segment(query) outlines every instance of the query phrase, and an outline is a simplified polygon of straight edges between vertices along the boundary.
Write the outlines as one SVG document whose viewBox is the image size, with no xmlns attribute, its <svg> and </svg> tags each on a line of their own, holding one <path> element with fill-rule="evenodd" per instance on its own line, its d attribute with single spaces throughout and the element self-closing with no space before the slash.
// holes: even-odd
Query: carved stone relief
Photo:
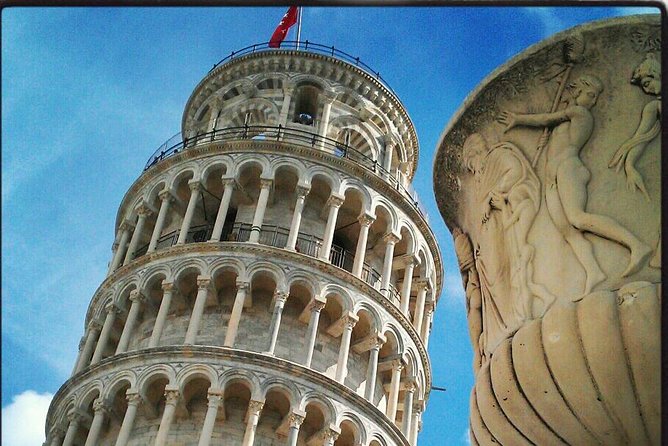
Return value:
<svg viewBox="0 0 668 446">
<path fill-rule="evenodd" d="M 622 404 L 610 395 L 583 394 L 573 356 L 585 338 L 589 364 L 577 370 L 621 370 L 613 375 L 594 377 L 613 389 L 625 385 L 626 362 L 597 352 L 625 352 L 650 358 L 660 341 L 657 326 L 638 323 L 623 326 L 623 347 L 617 333 L 602 331 L 596 336 L 590 326 L 610 327 L 618 323 L 610 312 L 583 311 L 574 316 L 563 309 L 609 305 L 608 296 L 621 296 L 624 312 L 644 312 L 641 301 L 625 297 L 632 282 L 660 288 L 661 129 L 660 21 L 658 15 L 627 17 L 592 23 L 556 35 L 524 51 L 491 74 L 469 96 L 442 134 L 434 164 L 434 181 L 437 204 L 453 236 L 466 292 L 470 335 L 473 344 L 476 381 L 471 418 L 477 444 L 491 444 L 479 419 L 490 431 L 499 416 L 508 417 L 516 427 L 531 418 L 548 420 L 559 399 L 569 399 L 567 407 L 588 426 L 584 431 L 563 417 L 554 417 L 533 444 L 562 444 L 553 433 L 569 444 L 589 444 L 586 436 L 609 431 L 589 414 L 594 407 L 608 411 L 622 423 L 618 438 L 602 444 L 630 444 L 657 444 L 659 431 L 649 425 L 658 419 L 654 413 L 642 436 L 622 412 L 644 411 L 643 405 Z M 540 430 L 536 423 L 526 422 L 527 430 L 516 436 L 508 429 L 496 429 L 493 443 L 516 444 Z M 579 383 L 566 393 L 566 386 L 547 388 L 544 380 L 534 381 L 543 373 L 563 373 Z M 646 377 L 635 383 L 638 395 L 652 392 L 647 385 L 658 377 L 658 361 L 636 371 Z M 528 337 L 541 339 L 550 356 L 549 371 L 542 355 L 518 357 L 526 348 Z M 568 341 L 558 335 L 562 323 L 575 324 Z M 514 375 L 507 366 L 520 360 L 525 376 Z M 531 395 L 516 389 L 536 385 L 536 393 Z M 636 352 L 628 352 L 626 345 L 637 345 Z"/>
</svg>

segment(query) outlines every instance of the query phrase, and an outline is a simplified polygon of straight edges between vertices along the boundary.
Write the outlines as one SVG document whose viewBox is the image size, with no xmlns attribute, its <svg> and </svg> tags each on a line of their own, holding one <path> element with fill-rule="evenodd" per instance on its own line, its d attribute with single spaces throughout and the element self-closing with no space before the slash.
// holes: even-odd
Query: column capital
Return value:
<svg viewBox="0 0 668 446">
<path fill-rule="evenodd" d="M 250 400 L 248 406 L 248 410 L 250 414 L 258 414 L 262 409 L 264 405 L 264 401 Z"/>
<path fill-rule="evenodd" d="M 136 209 L 139 218 L 145 218 L 151 215 L 154 211 L 154 210 L 148 203 L 144 202 L 141 203 Z"/>
<path fill-rule="evenodd" d="M 416 392 L 414 391 L 418 388 L 417 387 L 415 380 L 412 378 L 408 378 L 405 382 L 404 386 L 404 390 L 407 392 Z"/>
<path fill-rule="evenodd" d="M 172 389 L 166 388 L 164 393 L 166 400 L 166 404 L 169 404 L 176 405 L 180 397 L 180 391 L 177 389 Z"/>
<path fill-rule="evenodd" d="M 174 283 L 172 282 L 167 282 L 163 280 L 161 286 L 162 290 L 165 292 L 169 292 L 173 291 L 174 287 Z"/>
<path fill-rule="evenodd" d="M 274 293 L 274 299 L 276 303 L 279 303 L 284 304 L 288 298 L 289 296 L 289 292 L 276 290 Z"/>
<path fill-rule="evenodd" d="M 133 302 L 141 303 L 145 301 L 146 297 L 140 290 L 136 289 L 130 292 L 129 299 L 132 303 Z"/>
<path fill-rule="evenodd" d="M 170 202 L 170 203 L 175 201 L 175 198 L 172 193 L 170 189 L 164 189 L 159 192 L 158 193 L 158 197 L 159 197 L 161 201 L 165 202 L 166 201 Z"/>
<path fill-rule="evenodd" d="M 126 399 L 128 403 L 129 406 L 138 406 L 143 400 L 141 396 L 138 391 L 132 391 L 128 390 L 127 392 L 126 390 Z"/>
<path fill-rule="evenodd" d="M 418 287 L 419 289 L 423 289 L 426 291 L 428 291 L 430 284 L 429 280 L 424 278 L 417 278 L 413 280 L 413 285 L 414 287 Z"/>
<path fill-rule="evenodd" d="M 321 92 L 320 96 L 322 99 L 324 103 L 328 103 L 330 104 L 334 101 L 335 101 L 338 95 L 338 93 L 334 91 L 328 90 L 324 90 L 326 91 Z"/>
<path fill-rule="evenodd" d="M 127 220 L 125 219 L 123 219 L 119 226 L 119 229 L 122 231 L 129 231 L 133 229 L 135 225 Z"/>
<path fill-rule="evenodd" d="M 305 185 L 300 185 L 298 184 L 295 189 L 296 193 L 298 197 L 305 197 L 310 191 L 310 187 L 304 186 Z"/>
<path fill-rule="evenodd" d="M 198 290 L 206 289 L 210 288 L 212 284 L 212 280 L 210 277 L 206 276 L 197 276 L 197 284 Z"/>
<path fill-rule="evenodd" d="M 80 341 L 78 345 L 78 350 L 81 351 L 84 347 L 87 339 L 87 335 L 86 337 L 85 335 L 80 338 Z"/>
<path fill-rule="evenodd" d="M 82 420 L 83 416 L 81 412 L 75 409 L 71 411 L 67 414 L 67 418 L 70 423 L 78 423 Z"/>
<path fill-rule="evenodd" d="M 218 408 L 223 400 L 223 394 L 222 390 L 212 390 L 210 388 L 207 394 L 208 396 L 208 407 L 211 407 Z"/>
<path fill-rule="evenodd" d="M 393 370 L 401 371 L 403 370 L 405 366 L 402 359 L 400 357 L 395 359 L 392 362 L 392 366 Z"/>
<path fill-rule="evenodd" d="M 260 182 L 262 190 L 263 189 L 268 189 L 272 187 L 273 183 L 274 180 L 269 178 L 260 178 Z"/>
<path fill-rule="evenodd" d="M 226 188 L 229 186 L 229 187 L 236 188 L 237 184 L 236 180 L 234 177 L 230 177 L 224 176 L 221 178 L 223 186 Z"/>
<path fill-rule="evenodd" d="M 329 197 L 326 203 L 327 208 L 328 207 L 333 207 L 337 208 L 341 206 L 343 204 L 345 200 L 345 196 L 342 196 L 338 194 L 332 193 Z"/>
<path fill-rule="evenodd" d="M 192 179 L 188 181 L 188 186 L 192 193 L 194 191 L 198 191 L 201 189 L 202 185 L 200 181 L 196 179 Z"/>
<path fill-rule="evenodd" d="M 90 321 L 87 327 L 87 329 L 89 332 L 93 332 L 97 331 L 97 332 L 101 331 L 102 327 L 102 324 L 98 321 L 94 319 Z"/>
<path fill-rule="evenodd" d="M 359 318 L 353 314 L 349 313 L 350 314 L 343 315 L 342 318 L 343 322 L 345 326 L 346 327 L 352 330 L 356 324 L 358 322 Z"/>
<path fill-rule="evenodd" d="M 93 411 L 96 413 L 101 411 L 105 413 L 110 411 L 110 407 L 109 405 L 104 399 L 98 398 L 93 402 Z"/>
<path fill-rule="evenodd" d="M 61 438 L 65 436 L 66 432 L 65 430 L 58 426 L 54 426 L 49 432 L 49 439 L 56 438 Z"/>
<path fill-rule="evenodd" d="M 384 141 L 386 147 L 389 146 L 393 146 L 397 145 L 397 140 L 396 136 L 390 133 L 383 135 L 383 143 Z"/>
<path fill-rule="evenodd" d="M 325 307 L 326 303 L 317 299 L 312 299 L 310 303 L 309 302 L 309 307 L 312 312 L 319 312 Z"/>
<path fill-rule="evenodd" d="M 368 213 L 364 212 L 358 218 L 358 222 L 359 222 L 361 226 L 365 226 L 368 227 L 375 221 L 376 217 L 375 215 L 372 215 Z"/>
<path fill-rule="evenodd" d="M 295 412 L 291 412 L 288 416 L 288 420 L 290 428 L 299 428 L 303 422 L 306 416 Z"/>
<path fill-rule="evenodd" d="M 250 287 L 250 282 L 246 281 L 238 280 L 236 281 L 237 291 L 237 292 L 241 290 L 248 291 L 249 291 Z"/>
<path fill-rule="evenodd" d="M 120 308 L 114 303 L 109 303 L 105 308 L 106 312 L 109 314 L 114 313 L 117 315 L 121 314 L 123 312 L 121 308 Z"/>
<path fill-rule="evenodd" d="M 399 241 L 401 240 L 401 235 L 391 231 L 383 235 L 383 240 L 388 244 L 395 244 Z"/>
<path fill-rule="evenodd" d="M 335 442 L 338 438 L 340 434 L 341 433 L 337 431 L 330 427 L 324 430 L 322 436 L 324 441 L 325 439 L 325 443 L 326 445 L 328 440 L 331 443 Z"/>
<path fill-rule="evenodd" d="M 382 333 L 378 332 L 374 334 L 376 335 L 372 341 L 371 345 L 371 349 L 376 349 L 380 350 L 387 340 L 387 339 Z"/>
<path fill-rule="evenodd" d="M 435 303 L 433 300 L 429 300 L 425 302 L 425 312 L 428 314 L 432 314 L 434 311 Z"/>
</svg>

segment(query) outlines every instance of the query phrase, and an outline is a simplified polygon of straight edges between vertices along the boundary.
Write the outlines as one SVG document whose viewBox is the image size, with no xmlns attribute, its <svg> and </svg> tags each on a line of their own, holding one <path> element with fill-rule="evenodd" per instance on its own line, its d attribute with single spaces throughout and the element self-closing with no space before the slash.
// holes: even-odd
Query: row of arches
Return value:
<svg viewBox="0 0 668 446">
<path fill-rule="evenodd" d="M 184 133 L 189 138 L 217 130 L 246 124 L 289 127 L 304 130 L 348 144 L 365 157 L 378 163 L 387 173 L 408 183 L 414 156 L 413 139 L 405 137 L 388 116 L 370 101 L 350 88 L 332 83 L 321 77 L 303 74 L 291 75 L 284 73 L 264 73 L 228 83 L 217 90 L 197 105 L 188 109 Z"/>
<path fill-rule="evenodd" d="M 435 273 L 434 259 L 422 234 L 408 218 L 400 213 L 389 201 L 356 179 L 346 177 L 335 171 L 295 159 L 289 159 L 257 154 L 233 154 L 202 160 L 192 160 L 150 179 L 131 204 L 124 207 L 108 274 L 138 257 L 179 244 L 209 241 L 213 242 L 238 241 L 264 244 L 299 252 L 333 264 L 349 272 L 373 286 L 399 307 L 414 323 L 420 322 L 426 301 L 433 300 Z M 420 282 L 428 285 L 430 297 L 420 295 Z"/>
<path fill-rule="evenodd" d="M 106 374 L 105 379 L 93 376 L 70 394 L 57 399 L 48 419 L 50 427 L 46 444 L 53 446 L 153 444 L 157 446 L 175 443 L 206 445 L 217 443 L 245 446 L 267 444 L 276 439 L 289 446 L 315 445 L 332 446 L 381 446 L 402 444 L 402 440 L 388 426 L 378 425 L 359 415 L 365 409 L 356 402 L 344 399 L 331 389 L 310 387 L 306 381 L 274 374 L 270 376 L 245 369 L 243 364 L 227 363 L 225 367 L 201 359 L 178 368 L 168 362 L 150 364 L 146 367 L 125 369 Z M 412 445 L 416 443 L 421 409 L 416 405 L 417 411 L 409 413 L 410 421 L 401 424 L 402 432 Z"/>
<path fill-rule="evenodd" d="M 345 385 L 365 398 L 394 421 L 403 419 L 403 410 L 400 406 L 407 383 L 414 383 L 416 395 L 423 397 L 426 388 L 425 371 L 415 345 L 407 334 L 381 306 L 362 295 L 330 281 L 325 277 L 291 266 L 289 272 L 270 262 L 239 257 L 235 258 L 213 256 L 209 259 L 193 258 L 173 264 L 169 262 L 150 266 L 118 282 L 114 289 L 93 299 L 88 325 L 73 374 L 84 371 L 89 366 L 121 353 L 164 346 L 199 345 L 226 347 L 274 356 L 312 369 Z M 425 345 L 429 333 L 426 327 L 421 336 Z"/>
</svg>

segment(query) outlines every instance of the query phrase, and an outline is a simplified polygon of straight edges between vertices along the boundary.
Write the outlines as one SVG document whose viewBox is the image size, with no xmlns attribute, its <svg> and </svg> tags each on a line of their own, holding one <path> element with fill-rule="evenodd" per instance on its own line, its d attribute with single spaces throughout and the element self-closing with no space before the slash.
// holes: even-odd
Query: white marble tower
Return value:
<svg viewBox="0 0 668 446">
<path fill-rule="evenodd" d="M 334 49 L 308 43 L 297 50 L 256 45 L 234 53 L 213 68 L 195 88 L 184 109 L 181 133 L 158 149 L 124 197 L 119 209 L 108 275 L 91 299 L 73 375 L 54 396 L 47 418 L 47 444 L 59 446 L 126 445 L 415 445 L 432 379 L 427 349 L 435 300 L 441 290 L 442 270 L 439 249 L 411 186 L 419 152 L 415 130 L 401 102 L 379 75 L 355 58 Z"/>
</svg>

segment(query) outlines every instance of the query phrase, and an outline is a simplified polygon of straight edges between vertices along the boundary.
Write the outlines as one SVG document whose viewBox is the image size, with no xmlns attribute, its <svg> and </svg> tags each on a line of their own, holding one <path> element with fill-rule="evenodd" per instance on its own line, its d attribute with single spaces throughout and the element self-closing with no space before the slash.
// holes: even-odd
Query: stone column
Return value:
<svg viewBox="0 0 668 446">
<path fill-rule="evenodd" d="M 293 412 L 288 415 L 289 419 L 289 430 L 288 437 L 286 442 L 287 446 L 296 446 L 297 444 L 299 429 L 305 418 L 305 416 Z"/>
<path fill-rule="evenodd" d="M 396 417 L 397 405 L 399 392 L 400 382 L 400 377 L 403 366 L 400 360 L 396 360 L 392 365 L 390 388 L 386 415 L 393 423 Z"/>
<path fill-rule="evenodd" d="M 147 218 L 152 212 L 145 206 L 141 206 L 138 210 L 138 219 L 133 233 L 126 253 L 124 258 L 123 265 L 127 264 L 134 259 L 136 250 Z"/>
<path fill-rule="evenodd" d="M 409 318 L 410 318 L 409 308 L 412 283 L 413 275 L 414 268 L 416 263 L 415 258 L 411 255 L 407 260 L 405 267 L 404 274 L 403 285 L 401 295 L 400 309 L 403 314 Z"/>
<path fill-rule="evenodd" d="M 76 411 L 71 411 L 68 415 L 69 424 L 63 441 L 62 446 L 73 446 L 76 434 L 77 434 L 82 417 L 80 413 Z"/>
<path fill-rule="evenodd" d="M 270 191 L 273 181 L 270 179 L 261 179 L 261 188 L 253 220 L 249 242 L 255 243 L 259 242 L 260 235 Z"/>
<path fill-rule="evenodd" d="M 349 354 L 351 335 L 358 318 L 351 314 L 343 316 L 344 322 L 344 327 L 342 335 L 336 371 L 336 381 L 343 384 L 347 373 L 347 363 Z"/>
<path fill-rule="evenodd" d="M 405 385 L 404 411 L 403 415 L 402 430 L 404 436 L 408 437 L 410 432 L 412 419 L 413 399 L 416 388 L 415 382 L 411 379 Z"/>
<path fill-rule="evenodd" d="M 121 232 L 120 239 L 110 266 L 107 275 L 109 275 L 117 269 L 120 264 L 123 257 L 124 251 L 128 242 L 130 231 L 132 225 L 124 219 L 121 223 L 119 228 Z"/>
<path fill-rule="evenodd" d="M 131 335 L 137 320 L 142 303 L 147 298 L 138 290 L 132 290 L 129 297 L 131 304 L 117 348 L 115 354 L 126 352 Z"/>
<path fill-rule="evenodd" d="M 93 319 L 89 324 L 86 331 L 85 342 L 79 354 L 74 370 L 73 375 L 84 369 L 90 360 L 95 344 L 101 330 L 101 325 Z"/>
<path fill-rule="evenodd" d="M 85 446 L 96 446 L 98 439 L 102 426 L 106 412 L 108 412 L 109 407 L 105 401 L 99 398 L 93 402 L 94 416 L 86 439 Z"/>
<path fill-rule="evenodd" d="M 381 277 L 381 287 L 380 291 L 386 295 L 389 299 L 390 295 L 389 287 L 392 269 L 392 265 L 394 253 L 394 248 L 396 243 L 401 238 L 394 233 L 390 232 L 384 236 L 384 240 L 386 243 L 385 255 L 384 260 L 383 269 Z"/>
<path fill-rule="evenodd" d="M 223 178 L 224 190 L 218 210 L 210 241 L 215 242 L 219 242 L 229 207 L 229 206 L 236 183 L 234 178 Z"/>
<path fill-rule="evenodd" d="M 48 446 L 61 446 L 65 435 L 65 432 L 61 429 L 55 426 L 50 432 L 45 445 L 48 444 Z"/>
<path fill-rule="evenodd" d="M 364 212 L 358 219 L 360 225 L 360 229 L 352 271 L 352 274 L 361 279 L 364 264 L 368 238 L 368 234 L 370 226 L 376 218 Z"/>
<path fill-rule="evenodd" d="M 330 428 L 326 430 L 325 430 L 323 434 L 323 446 L 333 446 L 335 442 L 338 438 L 340 433 Z"/>
<path fill-rule="evenodd" d="M 180 397 L 179 390 L 176 388 L 171 388 L 167 387 L 165 391 L 166 402 L 164 407 L 163 414 L 159 428 L 155 441 L 155 446 L 164 446 L 173 420 L 177 404 Z"/>
<path fill-rule="evenodd" d="M 295 206 L 288 239 L 285 248 L 294 252 L 298 237 L 302 214 L 305 202 L 305 198 L 311 189 L 297 185 L 296 190 L 297 198 Z"/>
<path fill-rule="evenodd" d="M 247 282 L 243 282 L 237 281 L 237 291 L 225 338 L 224 342 L 224 346 L 229 347 L 233 347 L 236 337 L 246 295 L 250 284 Z"/>
<path fill-rule="evenodd" d="M 281 321 L 282 312 L 286 301 L 288 297 L 288 292 L 283 292 L 277 291 L 275 294 L 275 302 L 271 324 L 270 331 L 269 347 L 266 353 L 273 356 L 276 344 Z"/>
<path fill-rule="evenodd" d="M 151 238 L 147 252 L 148 253 L 155 251 L 156 247 L 164 226 L 164 224 L 170 205 L 174 200 L 174 198 L 169 190 L 163 190 L 158 193 L 161 200 L 161 204 Z"/>
<path fill-rule="evenodd" d="M 284 128 L 287 124 L 288 114 L 292 96 L 295 87 L 286 87 L 283 89 L 284 93 L 284 97 L 279 118 L 279 124 Z"/>
<path fill-rule="evenodd" d="M 373 404 L 378 364 L 378 358 L 379 352 L 385 341 L 378 336 L 374 341 L 369 354 L 369 361 L 367 371 L 365 393 L 365 398 Z"/>
<path fill-rule="evenodd" d="M 179 234 L 176 244 L 184 244 L 186 241 L 187 235 L 191 225 L 198 199 L 201 187 L 201 183 L 197 180 L 191 178 L 188 183 L 191 193 Z"/>
<path fill-rule="evenodd" d="M 417 441 L 418 433 L 420 428 L 421 418 L 422 409 L 420 404 L 416 404 L 413 408 L 413 415 L 412 417 L 410 433 L 408 437 L 409 443 L 413 446 L 417 446 Z"/>
<path fill-rule="evenodd" d="M 434 302 L 430 301 L 426 303 L 426 312 L 424 321 L 423 319 L 423 324 L 421 328 L 421 338 L 423 342 L 425 350 L 427 350 L 430 331 L 431 324 L 433 315 L 433 303 Z"/>
<path fill-rule="evenodd" d="M 323 243 L 319 254 L 319 258 L 324 261 L 329 262 L 330 252 L 337 220 L 338 212 L 345 199 L 345 197 L 334 194 L 332 194 L 327 201 L 327 205 L 329 208 L 329 214 L 323 238 Z"/>
<path fill-rule="evenodd" d="M 332 104 L 336 96 L 333 92 L 326 92 L 321 95 L 323 97 L 324 101 L 323 111 L 321 116 L 319 132 L 318 132 L 321 137 L 326 137 L 328 130 Z"/>
<path fill-rule="evenodd" d="M 121 426 L 115 445 L 116 446 L 126 446 L 130 437 L 139 404 L 143 401 L 138 392 L 128 390 L 126 393 L 126 397 L 128 404 Z"/>
<path fill-rule="evenodd" d="M 390 135 L 386 135 L 385 142 L 385 150 L 383 164 L 383 168 L 385 171 L 384 176 L 387 177 L 391 174 L 390 173 L 392 158 L 393 153 L 396 146 L 396 142 L 394 140 Z"/>
<path fill-rule="evenodd" d="M 203 315 L 207 298 L 211 284 L 211 280 L 209 277 L 197 276 L 197 282 L 198 290 L 185 337 L 184 344 L 189 345 L 194 344 L 197 336 Z"/>
<path fill-rule="evenodd" d="M 105 348 L 109 338 L 114 323 L 117 316 L 121 311 L 120 309 L 113 304 L 112 304 L 107 307 L 107 315 L 105 319 L 97 345 L 90 363 L 90 365 L 93 365 L 100 361 Z"/>
<path fill-rule="evenodd" d="M 303 365 L 308 368 L 311 366 L 312 358 L 317 335 L 317 331 L 321 309 L 322 310 L 326 303 L 315 299 L 310 303 L 311 309 L 311 315 L 307 331 L 306 357 Z"/>
<path fill-rule="evenodd" d="M 252 400 L 249 401 L 247 416 L 247 422 L 244 437 L 242 442 L 242 446 L 252 446 L 254 441 L 255 433 L 259 419 L 260 413 L 264 404 L 264 402 Z"/>
<path fill-rule="evenodd" d="M 158 345 L 169 310 L 173 293 L 173 283 L 163 281 L 162 284 L 163 294 L 158 312 L 152 332 L 148 347 L 152 348 Z"/>
<path fill-rule="evenodd" d="M 413 325 L 418 334 L 422 334 L 422 324 L 424 316 L 426 295 L 428 290 L 427 283 L 426 281 L 419 281 L 419 287 L 418 292 L 416 300 L 416 305 L 413 320 Z"/>
<path fill-rule="evenodd" d="M 208 403 L 207 410 L 204 421 L 201 434 L 199 439 L 198 446 L 209 446 L 211 439 L 219 406 L 223 398 L 223 392 L 219 389 L 209 389 L 208 394 Z"/>
</svg>

